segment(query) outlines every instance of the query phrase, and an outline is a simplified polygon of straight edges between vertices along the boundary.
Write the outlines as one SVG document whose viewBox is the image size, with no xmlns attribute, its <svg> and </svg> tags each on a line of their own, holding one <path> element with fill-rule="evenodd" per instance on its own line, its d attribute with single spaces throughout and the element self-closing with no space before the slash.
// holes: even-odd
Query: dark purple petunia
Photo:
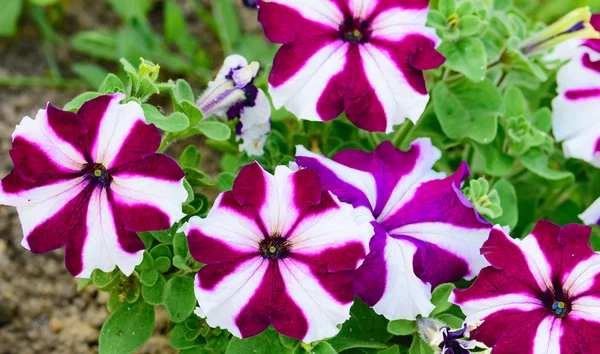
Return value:
<svg viewBox="0 0 600 354">
<path fill-rule="evenodd" d="M 481 250 L 492 266 L 483 269 L 473 285 L 469 289 L 455 290 L 449 300 L 460 306 L 467 317 L 466 322 L 477 327 L 470 334 L 470 338 L 479 341 L 492 348 L 493 354 L 596 354 L 600 346 L 600 254 L 593 251 L 590 245 L 590 227 L 572 224 L 561 227 L 548 221 L 539 221 L 530 235 L 522 240 L 512 239 L 497 227 L 492 230 L 490 237 Z"/>
<path fill-rule="evenodd" d="M 459 189 L 463 180 L 468 176 L 468 169 L 464 163 L 453 175 L 448 177 L 431 169 L 442 154 L 433 146 L 429 139 L 417 139 L 406 153 L 397 149 L 389 142 L 382 143 L 371 153 L 361 151 L 347 150 L 338 153 L 332 160 L 310 152 L 301 146 L 297 146 L 296 159 L 298 165 L 316 170 L 322 180 L 323 190 L 329 190 L 344 202 L 349 203 L 369 215 L 375 227 L 375 234 L 370 243 L 370 254 L 355 274 L 355 291 L 357 296 L 389 319 L 415 319 L 418 315 L 427 316 L 434 308 L 431 302 L 431 290 L 442 283 L 458 281 L 464 277 L 472 278 L 488 264 L 478 251 L 487 238 L 492 226 L 481 218 Z"/>
<path fill-rule="evenodd" d="M 258 18 L 262 25 L 266 36 L 271 42 L 283 44 L 275 57 L 269 80 L 271 95 L 276 108 L 284 107 L 301 119 L 324 121 L 336 118 L 344 111 L 351 122 L 364 130 L 392 132 L 394 125 L 401 124 L 407 118 L 415 122 L 419 119 L 425 108 L 429 99 L 422 70 L 438 68 L 446 59 L 434 49 L 440 41 L 434 30 L 425 26 L 428 12 L 429 0 L 261 0 Z"/>
<path fill-rule="evenodd" d="M 366 257 L 373 228 L 368 221 L 360 216 L 352 206 L 341 202 L 329 192 L 321 190 L 321 183 L 316 173 L 308 168 L 295 172 L 283 166 L 277 167 L 274 176 L 265 172 L 257 162 L 244 167 L 235 180 L 232 191 L 221 193 L 205 220 L 194 216 L 183 228 L 188 237 L 191 254 L 197 261 L 208 264 L 199 271 L 196 279 L 195 292 L 200 308 L 197 313 L 204 314 L 209 325 L 226 329 L 238 337 L 245 338 L 259 334 L 271 324 L 279 333 L 308 342 L 334 336 L 339 330 L 336 326 L 347 320 L 353 299 L 352 273 Z"/>
<path fill-rule="evenodd" d="M 180 207 L 188 196 L 183 184 L 184 173 L 174 160 L 165 155 L 155 153 L 161 142 L 160 131 L 153 125 L 147 125 L 141 106 L 134 102 L 119 104 L 125 97 L 122 93 L 98 97 L 85 103 L 77 113 L 62 111 L 48 104 L 47 109 L 39 111 L 35 119 L 25 117 L 13 133 L 13 146 L 10 153 L 15 169 L 0 183 L 0 203 L 17 207 L 24 234 L 22 245 L 35 253 L 43 253 L 65 247 L 65 265 L 72 275 L 88 278 L 94 269 L 110 271 L 117 266 L 127 275 L 132 274 L 134 267 L 142 261 L 144 245 L 135 232 L 167 229 L 184 216 Z"/>
</svg>

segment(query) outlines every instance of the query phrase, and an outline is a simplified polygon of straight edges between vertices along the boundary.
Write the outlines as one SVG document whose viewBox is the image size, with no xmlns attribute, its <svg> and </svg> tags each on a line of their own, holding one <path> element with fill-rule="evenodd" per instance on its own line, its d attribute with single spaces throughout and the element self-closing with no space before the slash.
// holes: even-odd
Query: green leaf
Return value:
<svg viewBox="0 0 600 354">
<path fill-rule="evenodd" d="M 443 131 L 449 137 L 456 140 L 470 138 L 482 144 L 487 144 L 493 141 L 497 132 L 497 116 L 502 104 L 502 99 L 497 87 L 488 80 L 478 83 L 463 81 L 450 89 L 444 82 L 438 82 L 433 90 L 433 106 Z"/>
<path fill-rule="evenodd" d="M 105 69 L 99 66 L 94 64 L 80 63 L 75 63 L 71 65 L 71 70 L 93 89 L 98 88 L 103 82 L 108 73 Z"/>
<path fill-rule="evenodd" d="M 91 278 L 78 278 L 77 291 L 77 292 L 81 292 L 83 290 L 88 286 L 93 283 Z"/>
<path fill-rule="evenodd" d="M 514 229 L 517 224 L 518 220 L 518 207 L 516 191 L 513 185 L 506 179 L 501 179 L 494 185 L 494 189 L 497 191 L 500 198 L 501 205 L 503 212 L 501 216 L 494 220 L 494 222 L 503 226 L 509 226 L 511 230 Z"/>
<path fill-rule="evenodd" d="M 530 171 L 539 176 L 545 179 L 553 181 L 559 181 L 568 183 L 572 183 L 574 180 L 574 176 L 571 172 L 565 171 L 559 171 L 552 169 L 548 166 L 549 161 L 548 156 L 543 153 L 540 149 L 535 148 L 531 149 L 525 154 L 519 157 L 520 162 Z"/>
<path fill-rule="evenodd" d="M 108 93 L 125 92 L 125 87 L 123 83 L 120 78 L 110 72 L 104 79 L 100 85 L 98 91 L 104 93 Z"/>
<path fill-rule="evenodd" d="M 24 0 L 5 0 L 2 4 L 2 11 L 0 11 L 0 37 L 9 37 L 15 34 L 17 29 L 17 25 L 23 9 Z"/>
<path fill-rule="evenodd" d="M 265 331 L 260 334 L 243 340 L 233 336 L 227 348 L 225 354 L 246 354 L 250 353 L 271 354 L 292 354 L 292 349 L 286 347 L 280 342 L 279 335 L 270 325 Z"/>
<path fill-rule="evenodd" d="M 160 257 L 172 258 L 171 257 L 171 252 L 168 246 L 164 245 L 156 245 L 151 251 L 150 249 L 150 254 L 155 260 Z"/>
<path fill-rule="evenodd" d="M 185 336 L 191 331 L 187 327 L 185 323 L 178 323 L 173 329 L 169 335 L 169 344 L 175 349 L 180 350 L 192 348 L 206 343 L 206 340 L 200 336 L 196 336 L 194 339 L 190 340 Z M 197 329 L 194 330 L 197 331 Z"/>
<path fill-rule="evenodd" d="M 487 55 L 488 63 L 494 63 L 500 60 L 502 54 L 506 48 L 506 44 L 504 39 L 499 35 L 497 31 L 490 27 L 484 34 L 481 39 L 484 45 Z"/>
<path fill-rule="evenodd" d="M 76 33 L 71 39 L 71 44 L 75 50 L 93 57 L 115 61 L 120 58 L 117 47 L 118 39 L 116 33 L 112 31 L 102 30 L 95 30 L 91 31 L 84 31 Z"/>
<path fill-rule="evenodd" d="M 163 273 L 164 273 L 170 270 L 171 264 L 171 259 L 168 257 L 159 257 L 155 259 L 155 268 L 158 272 Z"/>
<path fill-rule="evenodd" d="M 226 55 L 233 54 L 235 45 L 237 44 L 241 34 L 240 22 L 238 18 L 236 5 L 233 1 L 225 0 L 212 0 L 213 15 L 217 26 L 219 38 Z"/>
<path fill-rule="evenodd" d="M 191 277 L 183 276 L 177 276 L 170 279 L 165 286 L 164 295 L 164 304 L 169 314 L 172 321 L 176 323 L 182 322 L 184 320 L 192 313 L 196 304 L 196 299 L 194 293 L 194 281 Z"/>
<path fill-rule="evenodd" d="M 187 101 L 193 104 L 195 100 L 193 92 L 191 87 L 187 81 L 180 79 L 179 78 L 176 82 L 175 90 L 174 91 L 176 100 L 180 103 L 184 101 Z"/>
<path fill-rule="evenodd" d="M 377 354 L 400 354 L 400 349 L 398 345 L 394 345 L 384 350 L 377 352 Z"/>
<path fill-rule="evenodd" d="M 549 133 L 551 129 L 552 125 L 552 111 L 547 107 L 543 107 L 536 112 L 533 119 L 533 126 L 540 131 L 545 133 Z"/>
<path fill-rule="evenodd" d="M 129 0 L 125 1 L 119 0 L 106 0 L 111 6 L 122 18 L 126 20 L 137 19 L 144 19 L 146 16 L 152 5 L 152 0 Z"/>
<path fill-rule="evenodd" d="M 389 322 L 387 328 L 388 332 L 397 336 L 402 336 L 409 335 L 416 332 L 417 328 L 416 327 L 416 322 L 409 320 L 394 320 Z"/>
<path fill-rule="evenodd" d="M 434 350 L 426 343 L 416 334 L 414 334 L 413 337 L 413 341 L 408 351 L 408 354 L 433 354 Z"/>
<path fill-rule="evenodd" d="M 175 112 L 170 115 L 166 117 L 155 107 L 151 105 L 147 104 L 142 104 L 142 108 L 148 124 L 154 124 L 160 129 L 167 132 L 179 132 L 184 130 L 189 127 L 189 121 L 186 115 L 180 112 Z"/>
<path fill-rule="evenodd" d="M 460 18 L 458 26 L 461 36 L 472 36 L 478 34 L 481 26 L 481 20 L 477 17 L 472 15 L 468 15 Z M 487 61 L 487 56 L 486 59 Z"/>
<path fill-rule="evenodd" d="M 437 286 L 432 293 L 431 301 L 435 308 L 429 316 L 434 316 L 437 314 L 444 312 L 449 309 L 452 305 L 448 300 L 449 296 L 456 287 L 453 283 L 446 283 Z"/>
<path fill-rule="evenodd" d="M 439 0 L 438 7 L 439 11 L 446 17 L 448 17 L 453 14 L 456 10 L 456 1 L 454 0 Z"/>
<path fill-rule="evenodd" d="M 228 172 L 221 172 L 218 176 L 217 181 L 217 185 L 220 193 L 232 190 L 234 181 L 236 177 L 237 176 L 233 174 Z"/>
<path fill-rule="evenodd" d="M 229 139 L 231 134 L 231 129 L 226 124 L 216 121 L 203 121 L 198 124 L 197 127 L 200 131 L 210 139 L 218 141 L 224 141 Z"/>
<path fill-rule="evenodd" d="M 188 254 L 188 242 L 187 238 L 184 233 L 180 232 L 180 233 L 175 234 L 173 241 L 173 246 L 174 254 L 179 256 L 183 258 L 186 258 Z"/>
<path fill-rule="evenodd" d="M 328 343 L 324 341 L 320 341 L 315 347 L 314 346 L 310 352 L 312 354 L 337 354 L 338 352 Z"/>
<path fill-rule="evenodd" d="M 111 315 L 102 327 L 99 342 L 99 353 L 106 354 L 114 354 L 130 353 L 141 347 L 150 337 L 154 329 L 154 307 L 142 301 L 132 304 L 127 304 L 121 307 Z"/>
<path fill-rule="evenodd" d="M 382 316 L 375 313 L 370 307 L 356 299 L 351 309 L 351 318 L 343 324 L 339 333 L 328 341 L 337 352 L 353 348 L 369 348 L 382 349 L 387 347 L 385 343 L 391 336 L 387 331 L 387 325 L 388 321 Z"/>
<path fill-rule="evenodd" d="M 506 117 L 516 117 L 520 115 L 526 115 L 527 111 L 526 101 L 524 96 L 520 89 L 514 86 L 509 86 L 504 93 L 503 101 L 504 105 L 504 112 Z"/>
<path fill-rule="evenodd" d="M 119 276 L 119 271 L 115 270 L 111 272 L 104 272 L 98 269 L 93 271 L 91 278 L 95 286 L 101 289 L 108 288 Z"/>
<path fill-rule="evenodd" d="M 512 171 L 514 162 L 510 156 L 502 151 L 501 147 L 498 147 L 496 143 L 497 138 L 492 144 L 485 145 L 476 143 L 471 144 L 476 152 L 472 166 L 474 169 L 493 176 L 504 176 L 508 174 Z M 498 142 L 502 145 L 502 140 Z"/>
<path fill-rule="evenodd" d="M 182 108 L 183 113 L 187 116 L 190 122 L 190 127 L 195 127 L 204 117 L 203 113 L 201 112 L 199 108 L 195 106 L 192 102 L 184 101 L 180 103 Z"/>
<path fill-rule="evenodd" d="M 485 78 L 487 67 L 487 54 L 483 42 L 477 38 L 468 37 L 459 39 L 456 43 L 448 42 L 443 42 L 438 49 L 447 59 L 445 65 L 451 69 L 464 74 L 468 79 L 474 82 L 482 82 Z"/>
<path fill-rule="evenodd" d="M 140 274 L 140 280 L 144 286 L 153 286 L 156 282 L 159 276 L 158 270 L 154 269 L 150 269 L 152 270 L 145 271 Z"/>
<path fill-rule="evenodd" d="M 436 318 L 452 328 L 461 328 L 463 325 L 464 321 L 463 319 L 449 313 L 443 313 L 436 316 L 434 317 Z"/>
<path fill-rule="evenodd" d="M 77 112 L 82 105 L 86 102 L 90 100 L 100 96 L 104 94 L 97 92 L 84 92 L 73 99 L 66 104 L 62 109 L 66 111 Z"/>
<path fill-rule="evenodd" d="M 152 305 L 161 305 L 163 302 L 163 297 L 164 289 L 166 282 L 163 276 L 159 275 L 153 286 L 149 286 L 142 284 L 142 296 L 144 300 L 148 303 Z"/>
<path fill-rule="evenodd" d="M 191 144 L 184 149 L 184 150 L 180 156 L 179 161 L 180 166 L 184 168 L 188 167 L 191 168 L 198 168 L 201 162 L 201 155 L 196 146 Z"/>
</svg>

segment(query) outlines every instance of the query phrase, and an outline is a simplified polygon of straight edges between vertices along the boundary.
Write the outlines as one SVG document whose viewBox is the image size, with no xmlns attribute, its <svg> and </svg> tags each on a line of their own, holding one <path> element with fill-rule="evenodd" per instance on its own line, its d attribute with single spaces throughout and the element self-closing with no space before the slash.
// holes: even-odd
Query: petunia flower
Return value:
<svg viewBox="0 0 600 354">
<path fill-rule="evenodd" d="M 552 101 L 553 111 L 553 132 L 556 139 L 563 142 L 563 149 L 565 157 L 581 159 L 590 163 L 596 167 L 600 167 L 600 122 L 597 118 L 597 113 L 600 109 L 600 52 L 590 51 L 585 51 L 561 68 L 557 74 L 558 96 Z"/>
<path fill-rule="evenodd" d="M 476 348 L 476 342 L 465 340 L 467 333 L 467 325 L 465 324 L 462 329 L 452 330 L 442 322 L 434 318 L 420 317 L 416 319 L 417 332 L 422 340 L 434 349 L 435 353 L 444 354 L 469 354 L 471 349 Z"/>
<path fill-rule="evenodd" d="M 236 128 L 236 140 L 243 140 L 239 146 L 239 150 L 245 152 L 250 156 L 260 156 L 264 154 L 264 146 L 268 135 L 271 130 L 271 106 L 267 96 L 262 90 L 255 88 L 251 90 L 247 90 L 246 100 L 229 109 L 228 116 L 231 119 L 239 118 Z"/>
<path fill-rule="evenodd" d="M 283 166 L 277 167 L 274 175 L 265 172 L 257 162 L 243 167 L 234 183 L 233 190 L 219 195 L 206 219 L 195 217 L 182 227 L 187 236 L 192 256 L 199 262 L 208 264 L 198 272 L 195 284 L 195 291 L 200 309 L 197 313 L 204 316 L 210 326 L 227 329 L 235 336 L 245 338 L 261 333 L 271 324 L 279 332 L 287 336 L 309 342 L 333 336 L 339 331 L 336 326 L 348 319 L 353 297 L 352 272 L 360 265 L 368 252 L 369 241 L 373 234 L 373 228 L 365 217 L 360 215 L 352 206 L 341 202 L 329 192 L 321 190 L 321 183 L 316 173 L 308 168 L 294 172 Z"/>
<path fill-rule="evenodd" d="M 240 151 L 245 151 L 251 156 L 259 156 L 264 154 L 263 149 L 267 136 L 271 129 L 270 119 L 271 115 L 271 106 L 267 96 L 262 90 L 257 88 L 253 83 L 260 66 L 258 62 L 253 62 L 249 64 L 245 58 L 239 55 L 230 55 L 225 59 L 224 64 L 217 75 L 214 81 L 209 82 L 207 89 L 196 103 L 205 116 L 214 115 L 224 115 L 230 120 L 240 118 L 236 127 L 237 140 L 244 140 L 239 146 Z"/>
<path fill-rule="evenodd" d="M 370 254 L 355 274 L 355 292 L 358 297 L 388 319 L 415 319 L 418 315 L 427 316 L 434 308 L 431 302 L 431 290 L 442 283 L 458 281 L 464 277 L 473 278 L 487 263 L 478 250 L 487 238 L 492 225 L 481 218 L 459 189 L 462 182 L 469 173 L 466 164 L 462 164 L 455 174 L 446 178 L 444 174 L 432 171 L 433 164 L 441 157 L 440 151 L 433 146 L 429 139 L 417 139 L 406 153 L 398 150 L 389 142 L 382 143 L 372 153 L 350 150 L 341 151 L 331 160 L 308 151 L 300 145 L 296 151 L 296 161 L 300 166 L 315 169 L 321 178 L 323 189 L 330 190 L 342 201 L 361 209 L 371 217 L 376 232 L 370 243 Z"/>
<path fill-rule="evenodd" d="M 600 225 L 600 198 L 597 198 L 581 215 L 580 213 L 579 217 L 586 225 L 590 225 L 595 224 Z"/>
<path fill-rule="evenodd" d="M 17 207 L 24 234 L 22 246 L 38 254 L 65 247 L 65 265 L 72 275 L 87 278 L 95 268 L 110 272 L 117 266 L 128 276 L 142 259 L 144 247 L 136 232 L 167 229 L 184 216 L 180 207 L 188 196 L 183 184 L 184 173 L 175 161 L 165 155 L 155 153 L 161 141 L 160 131 L 153 125 L 147 125 L 141 106 L 134 102 L 119 104 L 126 96 L 118 93 L 99 97 L 87 102 L 75 113 L 60 110 L 48 104 L 46 110 L 39 110 L 35 120 L 25 116 L 13 134 L 13 145 L 10 153 L 15 169 L 0 182 L 0 203 Z"/>
<path fill-rule="evenodd" d="M 563 142 L 563 149 L 565 157 L 581 159 L 590 163 L 596 167 L 600 167 L 600 123 L 596 118 L 596 113 L 600 108 L 600 39 L 575 39 L 567 42 L 566 46 L 570 46 L 576 42 L 577 48 L 571 48 L 570 61 L 560 69 L 557 75 L 558 95 L 552 102 L 553 110 L 553 132 L 556 139 Z M 600 29 L 600 15 L 593 15 L 590 22 L 595 28 Z M 555 54 L 559 57 L 565 57 L 561 51 Z"/>
<path fill-rule="evenodd" d="M 481 251 L 492 265 L 483 269 L 473 285 L 469 289 L 455 290 L 449 300 L 460 306 L 465 314 L 467 323 L 479 325 L 470 333 L 470 337 L 491 347 L 494 354 L 581 353 L 596 353 L 600 347 L 600 319 L 600 255 L 592 250 L 590 243 L 590 227 L 572 224 L 561 227 L 548 221 L 539 221 L 530 235 L 522 240 L 513 239 L 496 226 Z"/>
<path fill-rule="evenodd" d="M 258 17 L 269 40 L 283 45 L 275 56 L 269 79 L 270 93 L 276 108 L 284 107 L 299 118 L 317 121 L 327 121 L 335 118 L 345 111 L 350 121 L 360 128 L 370 131 L 393 132 L 393 126 L 404 122 L 407 117 L 415 123 L 423 112 L 429 99 L 422 71 L 439 67 L 446 59 L 434 49 L 440 42 L 434 30 L 425 26 L 427 19 L 429 0 L 261 0 Z"/>
</svg>

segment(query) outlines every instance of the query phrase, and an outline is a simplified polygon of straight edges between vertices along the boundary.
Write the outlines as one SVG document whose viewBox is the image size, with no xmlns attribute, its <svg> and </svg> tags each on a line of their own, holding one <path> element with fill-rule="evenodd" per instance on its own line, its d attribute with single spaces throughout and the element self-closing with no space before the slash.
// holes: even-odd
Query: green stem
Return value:
<svg viewBox="0 0 600 354">
<path fill-rule="evenodd" d="M 404 141 L 407 138 L 414 127 L 414 125 L 408 120 L 406 120 L 404 124 L 396 131 L 392 139 L 392 143 L 395 147 L 400 148 L 401 148 Z"/>
<path fill-rule="evenodd" d="M 32 87 L 43 87 L 66 88 L 86 89 L 89 87 L 85 83 L 78 79 L 49 78 L 39 77 L 0 77 L 0 86 Z"/>
</svg>

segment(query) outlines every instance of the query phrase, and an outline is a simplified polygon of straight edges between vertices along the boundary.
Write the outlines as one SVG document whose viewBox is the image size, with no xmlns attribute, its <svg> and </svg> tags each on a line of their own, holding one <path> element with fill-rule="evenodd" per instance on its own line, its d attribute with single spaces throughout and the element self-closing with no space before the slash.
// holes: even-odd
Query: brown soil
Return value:
<svg viewBox="0 0 600 354">
<path fill-rule="evenodd" d="M 79 294 L 76 289 L 77 280 L 70 276 L 63 264 L 63 251 L 59 250 L 43 255 L 34 255 L 21 246 L 22 232 L 15 208 L 0 206 L 0 354 L 59 353 L 96 353 L 100 329 L 108 316 L 106 308 L 107 294 L 97 291 L 92 285 Z M 11 134 L 15 127 L 26 114 L 32 117 L 49 101 L 59 108 L 83 90 L 33 87 L 14 88 L 0 86 L 0 178 L 8 174 L 12 167 L 8 152 L 11 146 Z M 15 39 L 0 39 L 0 76 L 44 77 L 49 69 L 46 63 L 38 32 L 26 18 Z M 71 33 L 78 30 L 119 25 L 119 19 L 109 13 L 104 2 L 72 0 L 67 15 L 67 22 L 62 29 L 63 33 Z M 156 307 L 156 329 L 154 335 L 137 353 L 176 353 L 169 347 L 167 334 L 169 324 L 167 312 L 161 307 Z M 215 176 L 219 170 L 219 155 L 203 146 L 201 140 L 192 140 L 172 145 L 168 152 L 176 154 L 187 144 L 195 142 L 203 153 L 202 169 L 210 175 Z M 60 68 L 68 75 L 69 62 L 83 57 L 66 49 L 58 49 L 55 54 Z M 214 59 L 217 66 L 221 59 Z M 220 58 L 221 54 L 217 53 L 214 58 Z M 256 15 L 249 13 L 247 19 Z"/>
</svg>

